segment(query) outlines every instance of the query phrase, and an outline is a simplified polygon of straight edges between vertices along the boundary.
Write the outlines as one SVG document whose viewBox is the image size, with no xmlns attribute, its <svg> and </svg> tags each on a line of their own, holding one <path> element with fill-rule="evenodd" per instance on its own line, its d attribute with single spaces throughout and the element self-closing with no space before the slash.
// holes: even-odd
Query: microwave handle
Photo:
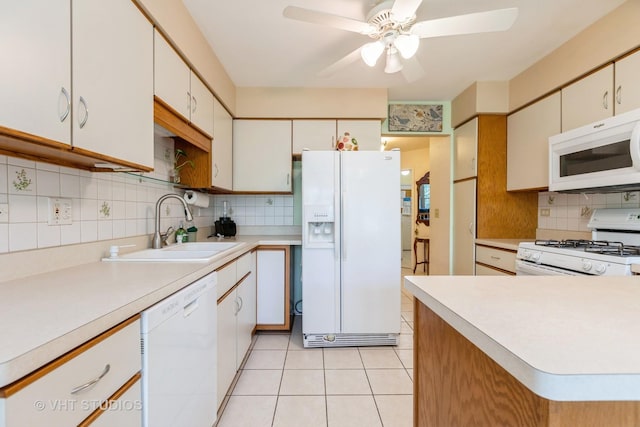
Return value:
<svg viewBox="0 0 640 427">
<path fill-rule="evenodd" d="M 630 152 L 632 159 L 634 169 L 640 170 L 640 121 L 635 124 L 635 125 L 632 131 L 630 141 Z"/>
</svg>

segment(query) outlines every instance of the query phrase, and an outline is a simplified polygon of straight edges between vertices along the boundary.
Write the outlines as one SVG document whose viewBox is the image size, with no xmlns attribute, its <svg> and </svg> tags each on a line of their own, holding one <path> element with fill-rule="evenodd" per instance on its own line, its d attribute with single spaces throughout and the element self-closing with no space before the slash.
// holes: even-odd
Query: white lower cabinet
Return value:
<svg viewBox="0 0 640 427">
<path fill-rule="evenodd" d="M 454 211 L 453 218 L 454 223 L 452 245 L 453 254 L 452 265 L 453 275 L 474 275 L 474 245 L 476 233 L 476 179 L 463 181 L 454 183 L 453 188 L 453 192 L 454 202 L 453 207 Z"/>
<path fill-rule="evenodd" d="M 140 345 L 140 319 L 134 319 L 117 326 L 84 344 L 20 380 L 0 390 L 0 427 L 45 426 L 49 427 L 79 425 L 106 401 L 110 398 L 135 376 L 139 374 L 141 368 Z M 136 422 L 132 424 L 110 424 L 113 425 L 141 425 L 140 396 L 139 379 L 134 389 L 125 394 L 137 411 Z M 130 414 L 111 415 L 127 418 Z M 123 404 L 122 411 L 127 412 Z"/>
<path fill-rule="evenodd" d="M 141 395 L 141 385 L 139 379 L 119 397 L 103 405 L 104 409 L 93 422 L 86 424 L 92 427 L 133 427 L 140 426 L 142 414 L 140 397 Z M 85 424 L 82 424 L 78 427 L 84 427 Z"/>
<path fill-rule="evenodd" d="M 290 326 L 290 318 L 289 263 L 290 250 L 289 246 L 266 246 L 258 249 L 257 254 L 257 329 L 266 330 L 288 330 Z"/>
<path fill-rule="evenodd" d="M 246 254 L 217 270 L 218 274 L 217 347 L 218 364 L 217 381 L 218 408 L 221 405 L 234 378 L 249 348 L 256 323 L 256 277 L 255 273 L 256 258 L 255 251 Z"/>
<path fill-rule="evenodd" d="M 500 248 L 480 245 L 476 245 L 475 275 L 515 275 L 515 270 L 516 252 Z"/>
</svg>

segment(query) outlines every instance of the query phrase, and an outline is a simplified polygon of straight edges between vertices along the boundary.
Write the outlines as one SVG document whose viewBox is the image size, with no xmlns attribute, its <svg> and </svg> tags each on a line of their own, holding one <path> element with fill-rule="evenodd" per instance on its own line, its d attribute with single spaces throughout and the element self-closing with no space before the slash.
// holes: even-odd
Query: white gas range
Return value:
<svg viewBox="0 0 640 427">
<path fill-rule="evenodd" d="M 595 209 L 587 226 L 592 230 L 592 240 L 538 240 L 534 242 L 524 242 L 519 245 L 516 257 L 516 274 L 521 275 L 585 275 L 618 276 L 632 275 L 631 264 L 640 264 L 640 208 L 624 208 L 620 209 Z"/>
</svg>

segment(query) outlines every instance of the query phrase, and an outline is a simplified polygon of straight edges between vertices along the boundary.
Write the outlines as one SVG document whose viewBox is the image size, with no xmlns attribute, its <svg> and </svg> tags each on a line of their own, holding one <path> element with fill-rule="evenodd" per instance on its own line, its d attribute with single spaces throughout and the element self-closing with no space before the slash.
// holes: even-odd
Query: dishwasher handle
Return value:
<svg viewBox="0 0 640 427">
<path fill-rule="evenodd" d="M 189 316 L 199 308 L 199 298 L 190 302 L 186 305 L 183 308 L 183 317 L 186 317 L 185 318 Z"/>
</svg>

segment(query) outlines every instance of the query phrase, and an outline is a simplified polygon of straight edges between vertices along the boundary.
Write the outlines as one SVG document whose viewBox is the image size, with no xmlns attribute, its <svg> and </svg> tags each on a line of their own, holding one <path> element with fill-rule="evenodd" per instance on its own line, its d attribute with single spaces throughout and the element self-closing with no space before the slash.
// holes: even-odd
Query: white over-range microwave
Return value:
<svg viewBox="0 0 640 427">
<path fill-rule="evenodd" d="M 640 190 L 640 109 L 637 109 L 550 137 L 549 142 L 549 191 L 602 192 Z"/>
</svg>

